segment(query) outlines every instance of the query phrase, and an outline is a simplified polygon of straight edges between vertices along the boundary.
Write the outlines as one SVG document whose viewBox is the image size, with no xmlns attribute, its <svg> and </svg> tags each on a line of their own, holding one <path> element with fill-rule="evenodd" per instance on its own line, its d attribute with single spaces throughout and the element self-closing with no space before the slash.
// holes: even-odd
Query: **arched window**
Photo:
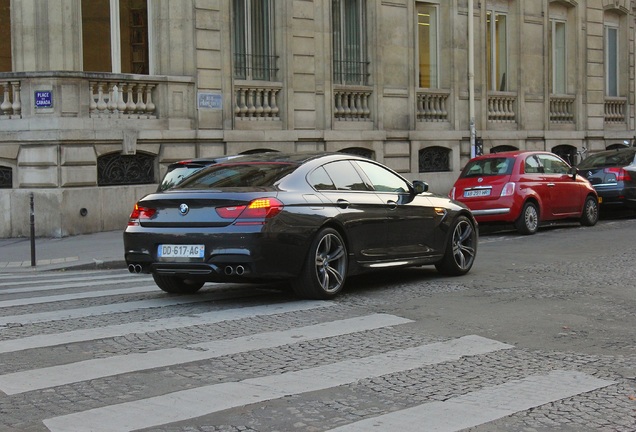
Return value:
<svg viewBox="0 0 636 432">
<path fill-rule="evenodd" d="M 277 150 L 261 148 L 257 148 L 259 149 L 251 149 L 240 153 L 240 154 L 245 155 L 261 153 L 272 152 L 278 152 Z"/>
<path fill-rule="evenodd" d="M 575 165 L 577 162 L 577 148 L 573 146 L 565 144 L 561 144 L 563 145 L 558 145 L 552 148 L 552 152 L 560 157 L 566 161 L 571 165 Z"/>
<path fill-rule="evenodd" d="M 500 145 L 491 148 L 490 153 L 498 153 L 502 152 L 515 151 L 519 149 L 515 147 L 510 145 Z"/>
<path fill-rule="evenodd" d="M 450 158 L 451 150 L 447 148 L 436 146 L 423 148 L 419 152 L 419 173 L 430 172 L 442 172 L 451 171 L 450 162 Z"/>
<path fill-rule="evenodd" d="M 111 153 L 99 157 L 97 162 L 98 174 L 98 186 L 126 185 L 139 184 L 150 184 L 155 182 L 155 155 L 140 153 L 133 155 L 122 155 L 119 153 Z"/>
<path fill-rule="evenodd" d="M 0 189 L 8 189 L 13 187 L 13 178 L 12 169 L 9 167 L 0 166 Z"/>
<path fill-rule="evenodd" d="M 343 153 L 364 157 L 370 159 L 374 159 L 374 152 L 371 150 L 363 148 L 357 147 L 351 147 L 349 148 L 343 149 L 338 152 Z"/>
<path fill-rule="evenodd" d="M 149 32 L 148 5 L 148 0 L 81 0 L 83 55 L 83 71 L 143 74 L 149 74 L 149 51 L 148 36 Z"/>
<path fill-rule="evenodd" d="M 606 146 L 606 150 L 615 150 L 624 148 L 628 147 L 627 145 L 620 143 L 616 143 Z"/>
</svg>

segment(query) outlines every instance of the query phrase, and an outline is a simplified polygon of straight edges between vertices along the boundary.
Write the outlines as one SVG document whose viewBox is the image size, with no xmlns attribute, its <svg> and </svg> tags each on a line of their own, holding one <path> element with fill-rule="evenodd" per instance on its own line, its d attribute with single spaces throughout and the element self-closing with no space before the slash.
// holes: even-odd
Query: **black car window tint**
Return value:
<svg viewBox="0 0 636 432">
<path fill-rule="evenodd" d="M 371 182 L 375 190 L 379 192 L 409 192 L 409 185 L 402 179 L 384 168 L 369 162 L 357 161 L 356 163 L 364 172 Z"/>
<path fill-rule="evenodd" d="M 323 167 L 319 167 L 319 168 L 315 170 L 309 175 L 308 180 L 311 186 L 315 189 L 320 191 L 329 190 L 337 190 L 331 179 Z"/>
<path fill-rule="evenodd" d="M 525 173 L 528 174 L 533 174 L 540 173 L 543 171 L 542 170 L 539 163 L 537 159 L 533 154 L 532 156 L 528 156 L 525 161 Z"/>
<path fill-rule="evenodd" d="M 276 163 L 271 164 L 265 163 L 246 163 L 242 164 L 226 165 L 224 164 L 212 166 L 197 173 L 187 178 L 176 187 L 186 189 L 201 189 L 231 187 L 252 187 L 256 186 L 263 187 L 272 186 L 289 173 L 295 169 L 295 165 Z"/>
<path fill-rule="evenodd" d="M 324 165 L 324 168 L 334 183 L 338 190 L 367 191 L 369 190 L 364 182 L 353 166 L 349 161 L 337 161 Z"/>
</svg>

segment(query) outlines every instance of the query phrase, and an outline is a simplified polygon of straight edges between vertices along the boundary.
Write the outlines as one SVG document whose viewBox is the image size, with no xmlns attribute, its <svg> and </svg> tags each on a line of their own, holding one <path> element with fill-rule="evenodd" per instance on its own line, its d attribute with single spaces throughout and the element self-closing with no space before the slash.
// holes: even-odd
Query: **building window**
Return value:
<svg viewBox="0 0 636 432">
<path fill-rule="evenodd" d="M 12 188 L 13 185 L 12 170 L 10 167 L 6 167 L 0 166 L 0 189 L 3 189 Z"/>
<path fill-rule="evenodd" d="M 333 62 L 334 78 L 334 84 L 357 85 L 368 85 L 368 68 L 366 30 L 366 0 L 332 0 L 333 53 L 334 58 Z"/>
<path fill-rule="evenodd" d="M 508 89 L 507 78 L 507 16 L 501 12 L 487 11 L 486 40 L 487 66 L 488 90 L 493 91 L 505 91 Z"/>
<path fill-rule="evenodd" d="M 150 70 L 149 57 L 149 33 L 148 0 L 81 0 L 82 24 L 83 62 L 83 71 L 144 74 L 149 74 Z"/>
<path fill-rule="evenodd" d="M 577 164 L 577 159 L 578 149 L 573 146 L 565 144 L 561 144 L 556 146 L 552 148 L 552 152 L 566 161 L 573 166 Z"/>
<path fill-rule="evenodd" d="M 500 145 L 498 146 L 492 147 L 490 151 L 491 154 L 504 152 L 520 150 L 517 147 L 509 145 Z"/>
<path fill-rule="evenodd" d="M 104 155 L 99 157 L 97 162 L 98 174 L 98 186 L 145 184 L 155 183 L 155 156 L 141 153 L 133 155 L 122 155 L 119 153 L 113 153 Z"/>
<path fill-rule="evenodd" d="M 419 87 L 424 88 L 439 88 L 438 77 L 438 15 L 436 6 L 423 3 L 417 3 L 418 28 L 418 45 L 419 67 Z"/>
<path fill-rule="evenodd" d="M 450 162 L 450 158 L 451 150 L 443 147 L 434 146 L 421 149 L 419 152 L 419 173 L 430 172 L 442 172 L 451 171 Z"/>
<path fill-rule="evenodd" d="M 551 25 L 551 53 L 551 64 L 552 68 L 551 73 L 551 93 L 556 94 L 566 94 L 567 90 L 566 75 L 567 56 L 566 45 L 566 23 L 562 21 L 552 20 Z"/>
<path fill-rule="evenodd" d="M 606 96 L 615 97 L 619 95 L 619 46 L 618 37 L 619 31 L 618 27 L 610 26 L 605 26 L 605 60 L 606 92 Z"/>
<path fill-rule="evenodd" d="M 276 74 L 277 70 L 274 43 L 274 0 L 233 0 L 233 23 L 234 77 L 238 79 L 272 81 L 276 80 Z"/>
<path fill-rule="evenodd" d="M 11 32 L 10 1 L 11 0 L 0 0 L 0 72 L 11 72 L 12 70 Z"/>
</svg>

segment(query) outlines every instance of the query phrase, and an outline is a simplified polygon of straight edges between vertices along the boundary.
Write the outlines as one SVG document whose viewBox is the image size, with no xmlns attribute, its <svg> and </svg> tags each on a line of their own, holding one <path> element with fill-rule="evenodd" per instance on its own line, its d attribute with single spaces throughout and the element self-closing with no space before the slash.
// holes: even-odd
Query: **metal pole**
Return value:
<svg viewBox="0 0 636 432">
<path fill-rule="evenodd" d="M 30 192 L 30 233 L 31 255 L 31 266 L 34 267 L 36 266 L 35 235 L 35 227 L 34 204 L 34 194 Z"/>
<path fill-rule="evenodd" d="M 469 94 L 469 116 L 470 138 L 470 146 L 471 158 L 475 157 L 476 153 L 475 148 L 475 140 L 476 136 L 475 123 L 475 99 L 474 76 L 474 9 L 473 0 L 468 0 L 468 72 Z"/>
</svg>

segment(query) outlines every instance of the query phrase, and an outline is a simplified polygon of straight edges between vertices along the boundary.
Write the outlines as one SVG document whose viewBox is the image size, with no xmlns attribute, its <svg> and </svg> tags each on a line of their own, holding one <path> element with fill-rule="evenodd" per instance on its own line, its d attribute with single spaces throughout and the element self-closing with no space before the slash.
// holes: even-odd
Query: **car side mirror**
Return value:
<svg viewBox="0 0 636 432">
<path fill-rule="evenodd" d="M 414 180 L 413 182 L 413 186 L 415 193 L 416 194 L 420 194 L 428 191 L 429 187 L 427 183 L 423 181 L 419 180 Z"/>
<path fill-rule="evenodd" d="M 577 170 L 576 167 L 571 167 L 569 171 L 569 175 L 571 176 L 573 180 L 576 179 L 577 174 Z"/>
</svg>

